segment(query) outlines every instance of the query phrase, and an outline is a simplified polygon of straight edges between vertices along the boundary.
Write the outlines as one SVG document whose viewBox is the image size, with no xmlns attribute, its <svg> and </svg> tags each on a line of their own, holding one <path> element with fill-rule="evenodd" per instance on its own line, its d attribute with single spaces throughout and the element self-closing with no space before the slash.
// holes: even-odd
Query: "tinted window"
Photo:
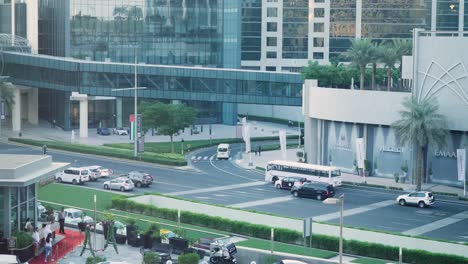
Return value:
<svg viewBox="0 0 468 264">
<path fill-rule="evenodd" d="M 418 197 L 425 197 L 425 194 L 423 193 L 418 193 Z"/>
<path fill-rule="evenodd" d="M 88 170 L 83 170 L 82 172 L 81 170 L 81 175 L 88 175 Z"/>
</svg>

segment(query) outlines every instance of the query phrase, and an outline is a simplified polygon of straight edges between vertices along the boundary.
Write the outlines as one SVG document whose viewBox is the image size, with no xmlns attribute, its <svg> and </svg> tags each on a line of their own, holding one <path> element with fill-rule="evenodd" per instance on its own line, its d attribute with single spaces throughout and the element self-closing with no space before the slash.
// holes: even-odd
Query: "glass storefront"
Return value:
<svg viewBox="0 0 468 264">
<path fill-rule="evenodd" d="M 26 187 L 10 187 L 10 230 L 13 235 L 16 231 L 20 231 L 24 228 L 27 218 L 30 218 L 33 225 L 36 225 L 37 221 L 36 210 L 36 199 L 35 195 L 36 189 L 35 183 L 31 185 Z"/>
</svg>

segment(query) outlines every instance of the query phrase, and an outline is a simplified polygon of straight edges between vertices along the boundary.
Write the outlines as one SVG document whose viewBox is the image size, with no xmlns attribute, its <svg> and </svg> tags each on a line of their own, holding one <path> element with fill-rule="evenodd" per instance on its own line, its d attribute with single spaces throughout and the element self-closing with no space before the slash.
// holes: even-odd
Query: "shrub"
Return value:
<svg viewBox="0 0 468 264">
<path fill-rule="evenodd" d="M 159 255 L 154 252 L 148 252 L 144 255 L 143 260 L 143 264 L 156 264 L 160 262 L 160 258 Z"/>
<path fill-rule="evenodd" d="M 189 253 L 191 254 L 183 254 L 178 257 L 178 263 L 181 264 L 198 264 L 199 262 L 199 258 L 198 254 L 194 253 Z"/>
<path fill-rule="evenodd" d="M 16 237 L 16 247 L 19 249 L 25 248 L 31 245 L 32 243 L 32 238 L 30 233 L 23 231 L 19 231 L 14 234 L 14 237 Z"/>
<path fill-rule="evenodd" d="M 86 264 L 96 264 L 101 262 L 106 261 L 106 258 L 101 256 L 91 256 L 86 259 Z"/>
</svg>

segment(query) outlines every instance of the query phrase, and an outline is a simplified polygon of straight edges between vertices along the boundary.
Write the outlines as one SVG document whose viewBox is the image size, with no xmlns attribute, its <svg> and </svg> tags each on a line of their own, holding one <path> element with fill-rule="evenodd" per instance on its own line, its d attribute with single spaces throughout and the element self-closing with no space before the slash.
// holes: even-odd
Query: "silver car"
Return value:
<svg viewBox="0 0 468 264">
<path fill-rule="evenodd" d="M 104 189 L 111 190 L 111 189 L 118 190 L 122 191 L 122 192 L 126 191 L 130 191 L 134 189 L 134 185 L 132 181 L 129 179 L 125 177 L 120 177 L 104 182 L 103 185 Z"/>
</svg>

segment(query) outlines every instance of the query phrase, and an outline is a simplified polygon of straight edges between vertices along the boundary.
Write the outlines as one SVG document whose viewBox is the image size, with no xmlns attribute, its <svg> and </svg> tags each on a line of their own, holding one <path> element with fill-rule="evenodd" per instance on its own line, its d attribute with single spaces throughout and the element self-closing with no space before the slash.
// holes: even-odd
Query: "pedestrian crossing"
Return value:
<svg viewBox="0 0 468 264">
<path fill-rule="evenodd" d="M 208 156 L 202 156 L 196 155 L 198 156 L 192 156 L 191 159 L 193 161 L 216 161 L 217 159 L 216 160 L 216 155 Z M 232 156 L 231 158 L 230 156 L 228 160 L 232 160 Z M 225 159 L 221 160 L 217 160 L 220 161 L 224 161 Z"/>
</svg>

